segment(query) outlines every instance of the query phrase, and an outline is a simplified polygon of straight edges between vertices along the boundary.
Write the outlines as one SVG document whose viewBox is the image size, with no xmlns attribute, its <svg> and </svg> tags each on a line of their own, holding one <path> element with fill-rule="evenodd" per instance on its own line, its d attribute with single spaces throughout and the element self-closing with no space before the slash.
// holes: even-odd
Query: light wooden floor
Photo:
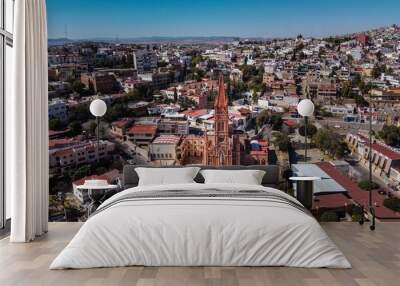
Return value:
<svg viewBox="0 0 400 286">
<path fill-rule="evenodd" d="M 379 223 L 375 232 L 369 231 L 368 225 L 360 226 L 356 223 L 343 223 L 328 223 L 323 225 L 330 236 L 344 253 L 353 265 L 353 269 L 348 270 L 326 269 L 306 269 L 278 267 L 134 267 L 101 269 L 50 271 L 48 267 L 53 258 L 59 253 L 80 227 L 80 223 L 51 223 L 49 234 L 42 238 L 30 244 L 10 244 L 7 238 L 0 241 L 0 286 L 15 286 L 19 285 L 36 286 L 51 285 L 55 286 L 120 285 L 144 286 L 163 285 L 171 286 L 188 285 L 224 285 L 228 286 L 243 285 L 247 286 L 276 285 L 347 285 L 380 285 L 385 286 L 400 285 L 400 223 Z"/>
</svg>

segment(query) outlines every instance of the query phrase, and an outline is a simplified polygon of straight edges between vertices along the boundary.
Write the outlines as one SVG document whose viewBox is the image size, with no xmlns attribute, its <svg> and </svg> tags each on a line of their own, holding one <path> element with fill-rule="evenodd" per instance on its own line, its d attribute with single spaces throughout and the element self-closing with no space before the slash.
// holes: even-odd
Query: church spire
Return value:
<svg viewBox="0 0 400 286">
<path fill-rule="evenodd" d="M 225 92 L 225 88 L 223 75 L 221 72 L 219 79 L 219 86 L 217 98 L 216 98 L 214 106 L 215 109 L 226 109 L 228 104 L 227 98 Z"/>
</svg>

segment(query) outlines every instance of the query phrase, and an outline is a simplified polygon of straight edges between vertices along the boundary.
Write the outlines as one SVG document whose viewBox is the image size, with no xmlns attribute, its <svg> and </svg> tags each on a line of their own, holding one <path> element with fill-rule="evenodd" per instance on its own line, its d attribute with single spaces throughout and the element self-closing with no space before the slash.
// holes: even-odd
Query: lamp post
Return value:
<svg viewBox="0 0 400 286">
<path fill-rule="evenodd" d="M 104 116 L 107 110 L 107 106 L 105 102 L 103 100 L 99 99 L 96 99 L 92 101 L 90 105 L 90 111 L 92 115 L 96 117 L 97 129 L 97 161 L 99 162 L 99 149 L 100 133 L 99 135 L 100 127 L 100 117 Z"/>
<path fill-rule="evenodd" d="M 314 111 L 314 106 L 313 102 L 309 99 L 304 99 L 300 101 L 297 107 L 298 113 L 302 116 L 304 117 L 305 125 L 305 150 L 305 155 L 304 162 L 308 161 L 307 160 L 307 131 L 308 117 L 313 115 Z"/>
<path fill-rule="evenodd" d="M 375 210 L 372 204 L 372 105 L 371 94 L 369 94 L 369 210 L 372 217 L 372 222 L 370 226 L 370 230 L 375 230 Z"/>
</svg>

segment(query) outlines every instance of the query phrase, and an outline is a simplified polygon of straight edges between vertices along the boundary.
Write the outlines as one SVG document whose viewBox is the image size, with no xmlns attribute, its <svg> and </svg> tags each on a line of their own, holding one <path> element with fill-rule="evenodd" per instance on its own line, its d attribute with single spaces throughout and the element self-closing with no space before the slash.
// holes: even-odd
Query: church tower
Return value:
<svg viewBox="0 0 400 286">
<path fill-rule="evenodd" d="M 232 148 L 229 136 L 229 123 L 228 104 L 228 100 L 225 92 L 225 88 L 223 76 L 221 73 L 219 80 L 218 94 L 215 100 L 214 107 L 214 152 L 213 165 L 219 166 L 220 165 L 232 165 Z"/>
</svg>

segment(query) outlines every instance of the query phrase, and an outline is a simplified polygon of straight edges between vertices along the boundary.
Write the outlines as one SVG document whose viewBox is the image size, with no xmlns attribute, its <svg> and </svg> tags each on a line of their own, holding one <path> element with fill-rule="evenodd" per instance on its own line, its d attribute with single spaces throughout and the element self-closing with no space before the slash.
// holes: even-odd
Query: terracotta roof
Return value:
<svg viewBox="0 0 400 286">
<path fill-rule="evenodd" d="M 392 150 L 390 148 L 383 145 L 377 143 L 373 143 L 372 145 L 372 149 L 379 153 L 380 153 L 385 156 L 392 160 L 400 160 L 400 153 Z M 357 135 L 367 143 L 366 146 L 369 147 L 369 143 L 368 145 L 369 140 L 364 136 L 360 134 Z"/>
<path fill-rule="evenodd" d="M 349 198 L 346 197 L 344 193 L 334 193 L 332 194 L 328 194 L 318 195 L 314 196 L 313 209 L 321 208 L 332 209 L 340 207 L 344 207 L 346 205 L 351 205 L 352 203 Z"/>
<path fill-rule="evenodd" d="M 64 138 L 62 139 L 53 139 L 49 140 L 49 148 L 62 147 L 60 146 L 71 145 L 76 143 L 78 142 L 72 139 L 68 139 Z"/>
<path fill-rule="evenodd" d="M 157 126 L 155 125 L 148 125 L 142 124 L 138 124 L 133 126 L 129 129 L 129 132 L 134 133 L 155 133 L 157 129 Z"/>
<path fill-rule="evenodd" d="M 204 115 L 208 113 L 208 110 L 206 109 L 197 109 L 195 110 L 188 110 L 183 112 L 183 114 L 184 114 L 191 117 L 198 117 Z"/>
<path fill-rule="evenodd" d="M 284 124 L 290 127 L 292 127 L 296 125 L 297 125 L 297 121 L 289 119 L 285 120 L 284 119 Z"/>
<path fill-rule="evenodd" d="M 100 180 L 107 180 L 108 183 L 113 183 L 111 182 L 121 175 L 117 169 L 114 169 L 100 175 L 96 175 L 86 176 L 80 179 L 73 182 L 73 185 L 77 185 L 76 186 L 84 184 L 85 180 L 95 180 L 93 179 Z"/>
<path fill-rule="evenodd" d="M 152 143 L 155 144 L 175 144 L 179 143 L 180 139 L 180 137 L 179 136 L 171 135 L 162 135 L 154 139 Z"/>
<path fill-rule="evenodd" d="M 123 119 L 121 120 L 120 120 L 112 122 L 112 126 L 114 126 L 118 128 L 124 128 L 128 126 L 131 122 L 129 120 Z"/>
<path fill-rule="evenodd" d="M 53 155 L 61 157 L 66 156 L 72 155 L 74 153 L 72 148 L 68 148 L 68 149 L 61 150 L 54 153 L 56 154 Z"/>
<path fill-rule="evenodd" d="M 343 175 L 333 166 L 328 162 L 319 162 L 315 164 L 317 165 L 326 173 L 339 184 L 348 191 L 351 198 L 359 204 L 368 207 L 369 203 L 369 192 L 362 189 L 358 187 L 359 186 L 348 177 Z M 390 209 L 386 208 L 383 204 L 385 197 L 376 192 L 372 192 L 372 202 L 375 206 L 376 217 L 380 219 L 400 219 L 400 212 L 396 212 Z"/>
</svg>

